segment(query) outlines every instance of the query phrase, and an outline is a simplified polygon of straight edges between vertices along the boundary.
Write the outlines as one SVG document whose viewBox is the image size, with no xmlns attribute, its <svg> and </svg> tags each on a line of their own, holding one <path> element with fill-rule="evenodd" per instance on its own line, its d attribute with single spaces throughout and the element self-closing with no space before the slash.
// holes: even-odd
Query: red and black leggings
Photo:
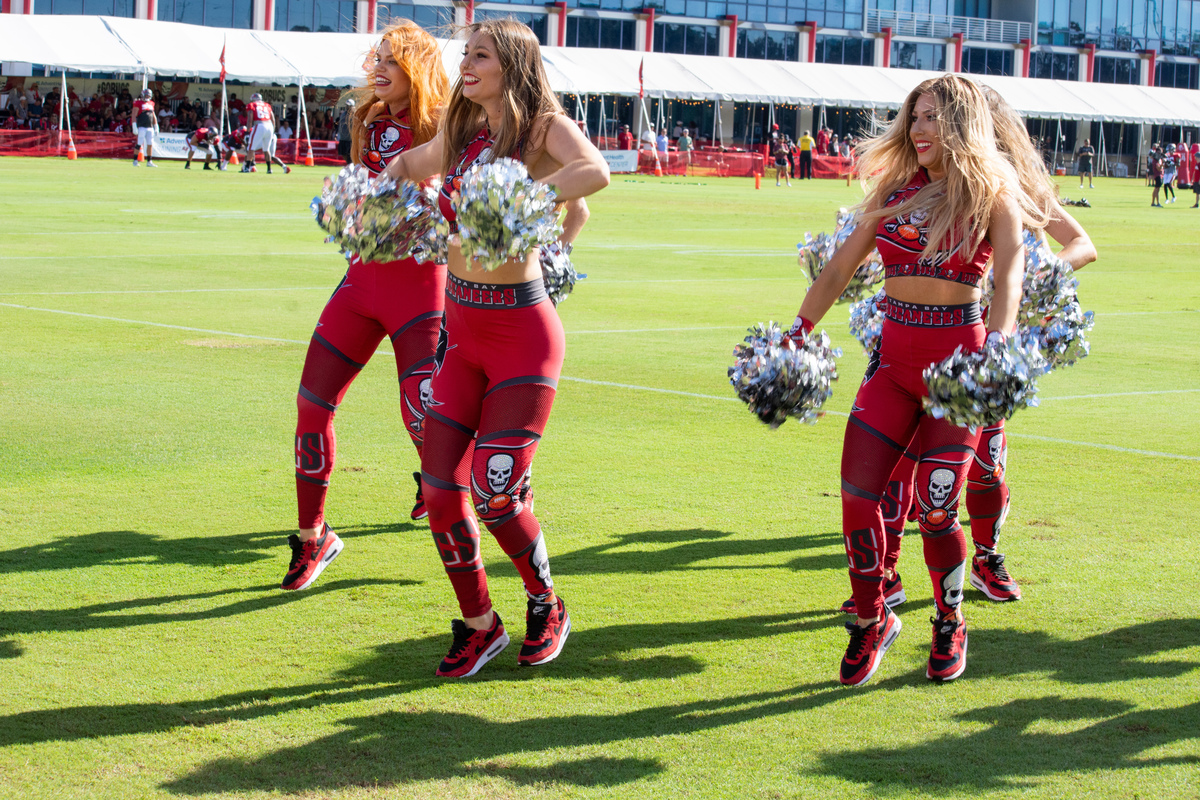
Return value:
<svg viewBox="0 0 1200 800">
<path fill-rule="evenodd" d="M 427 417 L 422 462 L 422 485 L 431 531 L 464 617 L 479 617 L 492 608 L 480 553 L 478 516 L 517 567 L 529 597 L 547 601 L 554 594 L 548 559 L 539 525 L 527 502 L 532 458 L 548 421 L 564 357 L 565 341 L 561 323 L 540 279 L 523 284 L 492 285 L 467 282 L 449 274 L 446 289 L 446 310 Z"/>
<path fill-rule="evenodd" d="M 407 432 L 420 455 L 424 433 L 425 412 L 444 301 L 446 267 L 419 263 L 411 259 L 384 263 L 364 262 L 354 255 L 347 272 L 321 314 L 307 352 L 297 399 L 296 479 L 300 529 L 318 527 L 324 520 L 324 506 L 336 449 L 333 419 L 346 391 L 373 354 L 385 335 L 392 341 L 399 380 L 401 415 Z"/>
<path fill-rule="evenodd" d="M 843 528 L 853 594 L 862 618 L 878 617 L 883 611 L 882 582 L 889 555 L 889 528 L 894 545 L 906 511 L 902 483 L 893 474 L 902 461 L 912 467 L 905 455 L 909 442 L 917 442 L 915 494 L 926 562 L 934 587 L 935 601 L 940 614 L 952 613 L 961 603 L 967 553 L 965 535 L 957 519 L 959 495 L 971 464 L 977 433 L 925 415 L 921 402 L 926 393 L 921 370 L 949 355 L 956 346 L 975 350 L 983 344 L 985 333 L 976 304 L 953 307 L 916 307 L 890 300 L 882 336 L 854 402 L 845 434 L 841 470 L 842 482 Z M 911 320 L 931 321 L 935 324 L 911 324 Z M 941 320 L 963 324 L 936 325 Z"/>
</svg>

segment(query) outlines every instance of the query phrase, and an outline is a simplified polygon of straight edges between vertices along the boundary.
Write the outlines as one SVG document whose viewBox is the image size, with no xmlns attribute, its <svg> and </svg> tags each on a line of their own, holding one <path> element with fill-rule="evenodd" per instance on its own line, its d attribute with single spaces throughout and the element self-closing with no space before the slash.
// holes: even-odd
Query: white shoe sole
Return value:
<svg viewBox="0 0 1200 800">
<path fill-rule="evenodd" d="M 969 577 L 969 582 L 972 587 L 980 591 L 990 600 L 997 602 L 1014 602 L 1022 600 L 1020 595 L 1004 597 L 993 594 L 988 588 L 986 583 L 972 571 Z"/>
<path fill-rule="evenodd" d="M 313 572 L 309 579 L 300 585 L 294 588 L 294 592 L 306 589 L 314 583 L 324 570 L 342 551 L 344 547 L 344 543 L 340 538 L 329 550 Z"/>
<path fill-rule="evenodd" d="M 539 661 L 522 663 L 521 666 L 536 666 L 545 664 L 556 659 L 561 652 L 571 631 L 571 623 L 569 613 L 567 613 L 563 633 L 559 640 L 557 648 L 550 654 Z"/>
</svg>

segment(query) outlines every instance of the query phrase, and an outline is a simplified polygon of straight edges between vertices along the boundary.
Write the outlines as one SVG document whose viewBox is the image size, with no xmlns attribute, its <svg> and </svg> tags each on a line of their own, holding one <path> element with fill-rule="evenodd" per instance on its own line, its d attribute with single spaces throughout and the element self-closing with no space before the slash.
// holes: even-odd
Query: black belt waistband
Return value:
<svg viewBox="0 0 1200 800">
<path fill-rule="evenodd" d="M 926 277 L 946 280 L 975 287 L 979 286 L 982 276 L 973 272 L 954 270 L 928 264 L 894 264 L 885 266 L 885 277 L 889 278 L 898 277 Z"/>
<path fill-rule="evenodd" d="M 908 303 L 888 298 L 884 312 L 887 319 L 906 326 L 923 327 L 956 327 L 981 323 L 982 317 L 979 304 L 975 302 L 959 305 L 932 305 Z"/>
<path fill-rule="evenodd" d="M 489 284 L 466 281 L 452 274 L 447 274 L 446 297 L 462 306 L 485 309 L 516 309 L 534 306 L 548 298 L 543 281 L 539 279 L 519 284 Z"/>
</svg>

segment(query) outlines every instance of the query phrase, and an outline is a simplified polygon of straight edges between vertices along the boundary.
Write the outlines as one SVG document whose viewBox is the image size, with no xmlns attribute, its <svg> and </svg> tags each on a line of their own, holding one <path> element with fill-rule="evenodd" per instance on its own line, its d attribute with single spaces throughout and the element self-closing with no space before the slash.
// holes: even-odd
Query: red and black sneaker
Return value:
<svg viewBox="0 0 1200 800">
<path fill-rule="evenodd" d="M 883 656 L 901 631 L 902 625 L 900 618 L 885 606 L 883 618 L 865 627 L 861 627 L 855 623 L 846 623 L 845 627 L 850 634 L 850 641 L 841 664 L 839 679 L 844 685 L 859 686 L 867 682 L 875 672 Z"/>
<path fill-rule="evenodd" d="M 417 484 L 417 488 L 415 498 L 415 504 L 411 512 L 411 519 L 416 520 L 425 519 L 428 515 L 428 510 L 424 502 L 421 481 L 421 477 L 419 472 L 414 472 L 413 477 Z"/>
<path fill-rule="evenodd" d="M 453 643 L 447 655 L 435 673 L 438 677 L 467 677 L 473 675 L 508 646 L 510 640 L 498 614 L 494 614 L 494 622 L 490 629 L 482 630 L 469 628 L 463 620 L 452 620 Z"/>
<path fill-rule="evenodd" d="M 972 560 L 972 566 L 969 580 L 971 585 L 983 593 L 991 600 L 998 602 L 1020 601 L 1021 591 L 1004 566 L 1005 555 L 1001 554 L 988 554 L 986 555 L 976 555 Z"/>
<path fill-rule="evenodd" d="M 342 551 L 344 544 L 330 526 L 326 523 L 321 534 L 302 543 L 296 534 L 289 535 L 289 543 L 292 549 L 292 556 L 288 571 L 281 585 L 282 590 L 302 590 L 308 588 L 320 575 L 323 571 Z"/>
<path fill-rule="evenodd" d="M 944 618 L 932 617 L 931 622 L 933 627 L 931 652 L 927 668 L 927 678 L 934 681 L 945 682 L 953 680 L 960 676 L 965 670 L 968 638 L 966 625 L 960 611 L 956 611 L 951 615 Z"/>
<path fill-rule="evenodd" d="M 527 633 L 518 658 L 518 665 L 523 666 L 532 666 L 544 664 L 555 659 L 561 651 L 571 631 L 571 622 L 562 600 L 556 597 L 554 603 L 542 603 L 529 599 L 527 609 Z"/>
<path fill-rule="evenodd" d="M 905 602 L 907 598 L 898 571 L 896 571 L 893 578 L 884 580 L 883 589 L 883 597 L 885 605 L 889 608 L 894 608 Z M 857 608 L 853 595 L 841 604 L 840 611 L 849 614 L 857 615 Z"/>
</svg>

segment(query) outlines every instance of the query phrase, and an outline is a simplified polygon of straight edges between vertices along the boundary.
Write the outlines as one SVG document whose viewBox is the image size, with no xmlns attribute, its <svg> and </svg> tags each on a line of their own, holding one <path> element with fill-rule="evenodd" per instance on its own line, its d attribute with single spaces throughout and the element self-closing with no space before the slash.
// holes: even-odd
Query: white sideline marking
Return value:
<svg viewBox="0 0 1200 800">
<path fill-rule="evenodd" d="M 1145 391 L 1079 395 L 1050 397 L 1040 397 L 1039 401 L 1058 400 L 1099 399 L 1117 397 L 1135 396 L 1158 395 L 1184 393 L 1195 393 L 1200 392 L 1200 389 L 1176 389 L 1172 390 Z"/>
<path fill-rule="evenodd" d="M 0 256 L 0 260 L 24 261 L 29 260 L 60 260 L 67 259 L 82 260 L 117 259 L 136 260 L 140 256 L 127 254 L 115 255 L 90 255 L 83 257 L 77 255 L 47 256 Z M 333 251 L 320 251 L 318 252 L 266 252 L 249 254 L 253 256 L 316 256 L 329 255 Z M 199 253 L 171 253 L 172 257 L 190 257 L 203 256 L 212 258 L 227 257 L 239 257 L 244 254 L 201 252 Z M 141 258 L 152 258 L 152 256 L 145 256 Z"/>
<path fill-rule="evenodd" d="M 104 290 L 82 291 L 46 292 L 1 292 L 0 296 L 64 296 L 97 295 L 161 294 L 190 293 L 263 292 L 305 291 L 331 290 L 329 286 L 321 287 L 230 288 L 196 289 L 154 290 Z"/>
<path fill-rule="evenodd" d="M 221 335 L 240 338 L 300 344 L 308 344 L 307 340 L 293 340 L 274 337 L 268 337 L 170 324 L 128 319 L 61 310 L 40 308 L 0 302 L 0 306 L 24 310 L 36 311 L 131 324 Z"/>
<path fill-rule="evenodd" d="M 61 310 L 40 308 L 8 303 L 0 303 L 0 307 L 36 311 L 131 324 L 213 334 L 240 338 L 307 345 L 308 340 L 295 340 L 238 333 L 162 323 L 128 319 Z M 1123 447 L 1098 443 L 1082 442 L 1030 434 L 1008 433 L 1011 438 L 1022 438 L 1052 443 L 1179 460 L 1200 461 L 1200 456 L 1177 454 Z M 741 402 L 734 396 L 718 396 L 666 389 L 562 376 L 561 380 L 585 384 L 729 402 Z M 1200 391 L 1195 389 L 1183 389 L 1148 392 L 1116 393 L 1109 395 L 1092 395 L 1064 396 L 1056 398 L 1039 398 L 1043 400 L 1064 399 L 1092 399 L 1117 396 L 1156 394 L 1190 393 Z M 844 417 L 849 415 L 843 412 L 828 411 L 827 415 Z M 377 350 L 376 355 L 384 355 L 389 351 Z"/>
<path fill-rule="evenodd" d="M 1094 448 L 1126 453 L 1145 455 L 1164 458 L 1193 461 L 1200 461 L 1200 456 L 1194 456 L 1136 449 L 1104 444 L 1081 442 L 1029 434 L 1009 433 L 1005 433 L 1011 438 L 1019 438 L 1035 440 L 1052 443 Z"/>
</svg>

